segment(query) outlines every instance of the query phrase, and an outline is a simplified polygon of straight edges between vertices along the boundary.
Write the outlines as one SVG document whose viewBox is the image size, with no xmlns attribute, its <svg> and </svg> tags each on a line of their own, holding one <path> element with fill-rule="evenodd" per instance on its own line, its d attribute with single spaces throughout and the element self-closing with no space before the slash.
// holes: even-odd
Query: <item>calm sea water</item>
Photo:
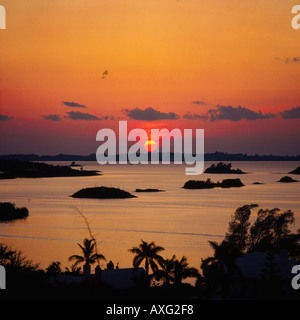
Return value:
<svg viewBox="0 0 300 320">
<path fill-rule="evenodd" d="M 0 200 L 14 202 L 18 207 L 25 206 L 29 209 L 29 217 L 24 220 L 0 224 L 0 240 L 22 251 L 31 260 L 40 263 L 40 267 L 45 268 L 53 261 L 61 261 L 63 267 L 70 267 L 68 256 L 81 253 L 77 244 L 89 236 L 84 219 L 79 215 L 77 210 L 81 210 L 88 220 L 94 236 L 98 240 L 100 250 L 107 260 L 111 260 L 122 268 L 131 267 L 133 255 L 127 250 L 139 244 L 141 239 L 148 241 L 154 241 L 166 249 L 162 254 L 166 258 L 170 258 L 174 253 L 179 259 L 183 255 L 187 256 L 190 265 L 199 268 L 202 259 L 213 253 L 208 244 L 209 240 L 222 241 L 230 220 L 236 208 L 245 204 L 257 203 L 261 208 L 272 208 L 277 207 L 283 210 L 291 209 L 295 212 L 296 220 L 295 228 L 300 228 L 300 183 L 283 184 L 276 181 L 300 164 L 296 162 L 232 162 L 233 168 L 238 168 L 249 173 L 245 175 L 225 175 L 203 174 L 199 176 L 185 176 L 185 165 L 115 165 L 101 166 L 94 162 L 83 162 L 84 168 L 101 170 L 104 175 L 91 177 L 79 177 L 5 180 L 0 181 Z M 95 199 L 75 199 L 69 196 L 83 187 L 103 186 L 119 187 L 136 195 L 138 198 L 101 200 Z M 210 178 L 214 181 L 239 177 L 246 186 L 241 188 L 198 190 L 187 190 L 181 188 L 188 179 L 202 180 Z M 135 193 L 135 188 L 158 188 L 166 191 L 159 193 Z M 51 164 L 67 165 L 70 163 L 52 162 Z M 211 162 L 205 162 L 205 168 L 211 165 Z M 298 175 L 288 175 L 300 180 Z M 256 181 L 265 184 L 254 185 Z M 258 210 L 253 210 L 254 218 Z M 102 262 L 102 267 L 106 266 L 106 262 Z"/>
</svg>

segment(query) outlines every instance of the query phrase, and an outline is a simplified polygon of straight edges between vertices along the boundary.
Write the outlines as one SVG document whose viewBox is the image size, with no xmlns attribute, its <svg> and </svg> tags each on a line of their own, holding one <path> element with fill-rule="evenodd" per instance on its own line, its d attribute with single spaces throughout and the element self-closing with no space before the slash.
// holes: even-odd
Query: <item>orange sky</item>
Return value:
<svg viewBox="0 0 300 320">
<path fill-rule="evenodd" d="M 300 95 L 300 30 L 294 30 L 291 26 L 291 9 L 297 2 L 286 0 L 201 0 L 67 0 L 7 0 L 0 3 L 6 8 L 7 29 L 0 31 L 0 135 L 0 153 L 32 153 L 46 154 L 69 153 L 86 154 L 95 152 L 97 147 L 95 137 L 98 130 L 105 127 L 116 128 L 120 118 L 129 121 L 129 127 L 154 128 L 205 128 L 205 152 L 217 151 L 286 154 L 300 154 L 296 147 L 300 137 L 299 121 Z M 143 111 L 150 107 L 162 115 L 163 120 L 151 121 L 147 118 L 137 122 L 131 115 L 131 111 L 137 108 Z M 68 112 L 86 113 L 103 120 L 73 120 Z M 248 109 L 258 114 L 273 114 L 270 118 L 249 120 Z M 224 119 L 217 106 L 233 107 L 224 109 L 232 119 Z M 287 120 L 279 113 L 296 107 Z M 239 119 L 234 118 L 240 105 L 245 118 Z M 186 113 L 203 117 L 190 120 L 183 117 Z M 66 106 L 63 102 L 73 102 L 87 108 Z M 60 121 L 53 121 L 42 117 L 57 115 Z M 164 119 L 172 112 L 178 116 L 173 120 Z M 213 110 L 218 119 L 211 119 L 209 110 Z M 101 80 L 102 74 L 106 69 L 109 73 Z"/>
</svg>

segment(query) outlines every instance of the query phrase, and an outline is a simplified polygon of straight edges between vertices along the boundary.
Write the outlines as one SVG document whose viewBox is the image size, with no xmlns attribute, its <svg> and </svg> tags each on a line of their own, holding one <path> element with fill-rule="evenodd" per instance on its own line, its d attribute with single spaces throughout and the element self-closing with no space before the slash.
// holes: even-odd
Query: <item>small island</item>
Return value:
<svg viewBox="0 0 300 320">
<path fill-rule="evenodd" d="M 185 189 L 209 189 L 217 187 L 220 187 L 220 183 L 219 182 L 215 183 L 210 180 L 212 179 L 207 179 L 206 181 L 198 180 L 189 180 L 186 182 L 185 183 L 183 187 Z"/>
<path fill-rule="evenodd" d="M 154 189 L 149 188 L 147 189 L 136 189 L 135 192 L 163 192 L 166 190 Z"/>
<path fill-rule="evenodd" d="M 78 164 L 74 161 L 72 161 L 72 163 L 68 166 L 73 167 L 82 167 L 82 165 Z"/>
<path fill-rule="evenodd" d="M 14 203 L 6 202 L 1 202 L 0 205 L 0 222 L 9 221 L 19 219 L 25 219 L 29 214 L 28 209 L 24 207 L 20 208 L 16 208 Z"/>
<path fill-rule="evenodd" d="M 291 174 L 300 174 L 300 167 L 297 167 L 297 168 L 290 172 L 288 173 Z"/>
<path fill-rule="evenodd" d="M 237 179 L 224 179 L 221 184 L 221 188 L 227 188 L 236 187 L 240 187 L 244 186 L 244 185 L 239 178 L 235 178 Z"/>
<path fill-rule="evenodd" d="M 238 179 L 224 179 L 221 183 L 219 182 L 212 182 L 211 179 L 207 179 L 206 181 L 196 180 L 190 180 L 185 183 L 183 187 L 185 189 L 210 189 L 218 187 L 223 188 L 237 187 L 241 187 L 244 186 L 240 179 L 236 178 Z"/>
<path fill-rule="evenodd" d="M 297 180 L 295 180 L 288 176 L 285 176 L 281 178 L 278 182 L 284 183 L 297 182 L 299 181 Z"/>
<path fill-rule="evenodd" d="M 11 159 L 0 159 L 0 179 L 30 178 L 37 178 L 60 177 L 85 176 L 90 176 L 101 175 L 100 171 L 90 170 L 79 170 L 73 169 L 69 166 L 52 165 L 44 163 L 23 161 Z"/>
<path fill-rule="evenodd" d="M 247 173 L 239 169 L 232 169 L 232 164 L 230 163 L 226 164 L 222 162 L 219 162 L 217 165 L 213 164 L 203 172 L 205 173 L 224 174 L 243 174 Z"/>
<path fill-rule="evenodd" d="M 98 187 L 84 188 L 71 195 L 71 197 L 76 198 L 86 198 L 105 199 L 116 199 L 131 198 L 135 198 L 136 196 L 129 193 L 129 192 L 122 190 L 118 188 L 101 186 L 102 187 Z"/>
</svg>

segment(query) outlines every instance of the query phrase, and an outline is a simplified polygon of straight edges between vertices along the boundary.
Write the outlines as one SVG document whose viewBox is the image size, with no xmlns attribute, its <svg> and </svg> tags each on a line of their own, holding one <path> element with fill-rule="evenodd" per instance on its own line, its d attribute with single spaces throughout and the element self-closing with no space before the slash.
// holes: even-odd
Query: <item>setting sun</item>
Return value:
<svg viewBox="0 0 300 320">
<path fill-rule="evenodd" d="M 157 144 L 156 142 L 152 140 L 149 140 L 145 142 L 144 145 L 145 150 L 149 152 L 151 151 L 155 151 L 157 148 Z"/>
</svg>

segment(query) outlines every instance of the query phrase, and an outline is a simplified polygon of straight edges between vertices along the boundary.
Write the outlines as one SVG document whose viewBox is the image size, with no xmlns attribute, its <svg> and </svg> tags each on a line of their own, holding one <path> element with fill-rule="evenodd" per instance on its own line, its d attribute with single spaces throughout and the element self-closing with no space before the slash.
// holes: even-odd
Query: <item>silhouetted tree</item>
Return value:
<svg viewBox="0 0 300 320">
<path fill-rule="evenodd" d="M 196 268 L 190 267 L 188 265 L 187 259 L 184 255 L 180 260 L 177 259 L 175 255 L 173 255 L 171 259 L 165 259 L 161 264 L 161 269 L 156 270 L 153 275 L 154 276 L 156 280 L 163 280 L 165 285 L 169 285 L 173 283 L 177 285 L 181 283 L 183 279 L 194 277 L 198 278 L 199 274 L 199 272 Z"/>
<path fill-rule="evenodd" d="M 228 230 L 223 241 L 219 244 L 211 241 L 209 242 L 214 250 L 214 256 L 209 258 L 212 260 L 218 260 L 223 263 L 231 261 L 250 252 L 259 251 L 264 252 L 269 251 L 278 252 L 281 250 L 287 250 L 289 257 L 300 259 L 300 229 L 295 233 L 291 233 L 291 225 L 295 222 L 294 213 L 290 210 L 281 213 L 278 208 L 270 209 L 261 209 L 258 211 L 256 220 L 251 224 L 249 220 L 251 213 L 251 209 L 256 207 L 259 205 L 251 204 L 238 208 L 235 212 L 229 224 Z"/>
<path fill-rule="evenodd" d="M 81 267 L 77 267 L 75 263 L 73 263 L 70 268 L 66 267 L 65 270 L 66 270 L 65 272 L 66 274 L 79 275 L 81 272 Z"/>
<path fill-rule="evenodd" d="M 11 270 L 20 271 L 34 271 L 38 270 L 40 264 L 36 264 L 26 258 L 22 252 L 23 251 L 17 250 L 13 250 L 5 244 L 1 243 L 0 244 L 0 264 Z"/>
<path fill-rule="evenodd" d="M 176 257 L 174 254 L 171 259 L 164 259 L 160 266 L 161 266 L 161 269 L 156 270 L 153 275 L 157 281 L 162 280 L 165 285 L 170 285 L 170 283 L 175 281 L 174 272 Z"/>
<path fill-rule="evenodd" d="M 62 272 L 61 267 L 61 262 L 59 261 L 53 261 L 46 269 L 46 274 L 51 275 L 60 274 Z"/>
<path fill-rule="evenodd" d="M 139 267 L 143 260 L 145 260 L 145 269 L 148 274 L 149 274 L 149 268 L 150 266 L 153 272 L 154 272 L 159 269 L 157 263 L 162 266 L 164 259 L 157 253 L 164 250 L 164 248 L 160 246 L 156 246 L 154 242 L 149 243 L 142 240 L 141 239 L 141 243 L 138 247 L 134 247 L 130 249 L 129 248 L 129 252 L 134 253 L 136 254 L 134 258 L 133 259 L 133 265 L 136 269 L 137 268 Z"/>
<path fill-rule="evenodd" d="M 15 251 L 12 251 L 6 244 L 2 243 L 0 243 L 0 265 L 5 265 L 5 264 L 10 258 L 14 253 L 15 255 Z"/>
<path fill-rule="evenodd" d="M 114 263 L 110 260 L 107 264 L 106 268 L 107 266 L 107 269 L 114 269 Z"/>
<path fill-rule="evenodd" d="M 78 244 L 83 254 L 82 256 L 78 255 L 73 255 L 69 257 L 69 261 L 71 261 L 75 260 L 74 266 L 77 266 L 78 262 L 79 263 L 85 262 L 87 265 L 94 264 L 98 259 L 102 259 L 105 260 L 105 257 L 101 254 L 95 253 L 95 247 L 96 241 L 95 239 L 91 239 L 85 238 L 83 241 L 83 246 L 80 244 Z"/>
<path fill-rule="evenodd" d="M 199 272 L 196 268 L 190 267 L 188 265 L 187 259 L 184 255 L 180 260 L 176 259 L 174 265 L 174 283 L 178 285 L 179 284 L 183 281 L 181 280 L 191 277 L 198 277 L 199 273 Z"/>
<path fill-rule="evenodd" d="M 295 233 L 291 233 L 291 227 L 295 221 L 294 214 L 290 209 L 284 212 L 280 212 L 278 208 L 273 209 L 269 210 L 260 209 L 257 215 L 257 219 L 256 220 L 250 229 L 248 252 L 259 251 L 269 251 L 278 252 L 281 250 L 285 250 L 290 258 L 296 259 L 300 261 L 300 229 Z"/>
<path fill-rule="evenodd" d="M 262 290 L 261 295 L 267 297 L 276 299 L 284 297 L 284 293 L 283 282 L 281 282 L 281 279 L 278 268 L 278 263 L 275 261 L 273 252 L 268 252 L 266 257 L 266 261 L 264 265 L 265 266 L 262 270 L 261 277 L 263 281 Z"/>
<path fill-rule="evenodd" d="M 279 279 L 280 279 L 279 273 L 276 267 L 278 266 L 278 263 L 274 262 L 274 255 L 272 252 L 268 252 L 267 256 L 266 257 L 267 262 L 265 262 L 265 268 L 262 269 L 262 272 L 261 277 L 266 280 L 273 281 Z"/>
<path fill-rule="evenodd" d="M 231 248 L 230 254 L 240 256 L 244 254 L 248 248 L 248 237 L 250 225 L 249 219 L 251 214 L 251 209 L 257 207 L 257 204 L 253 204 L 249 205 L 245 205 L 241 207 L 236 209 L 231 221 L 229 223 L 228 231 L 225 236 L 224 242 L 228 243 L 227 249 Z"/>
<path fill-rule="evenodd" d="M 204 259 L 201 264 L 201 268 L 207 284 L 210 288 L 216 284 L 222 287 L 223 291 L 226 286 L 226 279 L 232 274 L 242 276 L 240 271 L 235 262 L 237 258 L 255 251 L 277 253 L 283 250 L 287 253 L 289 258 L 300 260 L 300 229 L 295 233 L 291 233 L 291 227 L 295 220 L 293 211 L 288 210 L 282 213 L 278 208 L 270 209 L 259 209 L 256 219 L 251 225 L 250 221 L 251 209 L 258 206 L 254 204 L 239 207 L 235 212 L 229 224 L 228 230 L 223 241 L 219 243 L 212 241 L 208 241 L 214 251 L 213 256 Z M 267 266 L 271 272 L 272 263 L 270 262 Z"/>
</svg>

